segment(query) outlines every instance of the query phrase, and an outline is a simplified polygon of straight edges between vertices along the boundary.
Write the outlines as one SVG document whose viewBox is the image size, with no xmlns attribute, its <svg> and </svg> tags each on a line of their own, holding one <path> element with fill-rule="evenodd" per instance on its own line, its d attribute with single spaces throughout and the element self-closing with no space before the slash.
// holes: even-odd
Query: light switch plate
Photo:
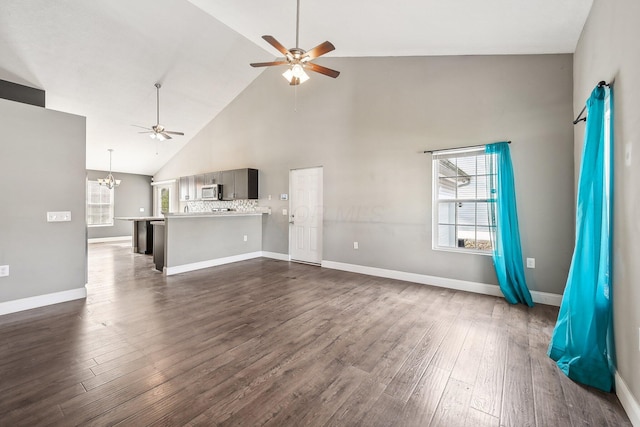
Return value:
<svg viewBox="0 0 640 427">
<path fill-rule="evenodd" d="M 57 211 L 55 212 L 47 212 L 47 222 L 67 222 L 71 221 L 71 212 L 69 211 Z"/>
<path fill-rule="evenodd" d="M 527 258 L 526 260 L 526 264 L 527 268 L 531 268 L 531 269 L 535 268 L 535 258 Z"/>
<path fill-rule="evenodd" d="M 0 277 L 5 277 L 9 276 L 9 265 L 4 265 L 0 266 Z"/>
</svg>

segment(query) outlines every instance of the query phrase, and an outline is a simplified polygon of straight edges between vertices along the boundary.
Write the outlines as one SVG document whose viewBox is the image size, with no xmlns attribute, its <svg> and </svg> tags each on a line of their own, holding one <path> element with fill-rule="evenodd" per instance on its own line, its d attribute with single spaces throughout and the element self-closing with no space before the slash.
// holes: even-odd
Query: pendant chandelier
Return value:
<svg viewBox="0 0 640 427">
<path fill-rule="evenodd" d="M 97 180 L 99 184 L 105 186 L 110 189 L 112 189 L 115 187 L 119 186 L 121 182 L 121 180 L 117 179 L 114 178 L 111 172 L 112 166 L 112 153 L 114 150 L 110 148 L 109 150 L 108 148 L 110 160 L 109 173 L 106 178 L 98 178 L 98 180 Z"/>
</svg>

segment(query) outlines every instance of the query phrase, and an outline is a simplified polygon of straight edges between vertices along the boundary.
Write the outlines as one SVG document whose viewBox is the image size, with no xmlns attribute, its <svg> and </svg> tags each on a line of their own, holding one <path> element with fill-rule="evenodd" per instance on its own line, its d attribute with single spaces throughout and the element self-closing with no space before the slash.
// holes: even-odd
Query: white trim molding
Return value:
<svg viewBox="0 0 640 427">
<path fill-rule="evenodd" d="M 46 306 L 79 299 L 83 299 L 87 297 L 87 291 L 85 287 L 53 293 L 31 297 L 14 300 L 0 303 L 0 315 L 4 315 Z"/>
<path fill-rule="evenodd" d="M 290 255 L 288 254 L 276 253 L 274 252 L 262 251 L 262 257 L 278 260 L 283 261 L 291 261 Z"/>
<path fill-rule="evenodd" d="M 502 293 L 497 285 L 474 282 L 406 272 L 352 264 L 330 261 L 322 261 L 321 266 L 327 268 L 369 275 L 373 276 L 393 279 L 440 287 L 470 292 L 494 296 L 503 297 Z M 562 295 L 536 291 L 530 291 L 533 301 L 538 303 L 556 306 L 560 306 Z"/>
<path fill-rule="evenodd" d="M 114 237 L 92 238 L 88 238 L 88 243 L 99 243 L 112 242 L 123 241 L 127 241 L 131 242 L 132 240 L 132 236 L 116 236 Z"/>
<path fill-rule="evenodd" d="M 167 276 L 208 268 L 231 263 L 262 257 L 262 251 L 257 251 L 248 253 L 237 255 L 214 259 L 198 262 L 163 268 L 163 273 Z"/>
<path fill-rule="evenodd" d="M 640 427 L 640 405 L 629 389 L 622 377 L 616 371 L 615 376 L 615 380 L 616 394 L 634 427 Z"/>
</svg>

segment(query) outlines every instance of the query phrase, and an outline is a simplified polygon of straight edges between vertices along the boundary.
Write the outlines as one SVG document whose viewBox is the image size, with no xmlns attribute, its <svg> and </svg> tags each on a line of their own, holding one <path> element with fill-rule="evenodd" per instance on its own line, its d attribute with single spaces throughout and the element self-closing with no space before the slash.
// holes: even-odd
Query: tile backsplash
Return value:
<svg viewBox="0 0 640 427">
<path fill-rule="evenodd" d="M 250 200 L 242 199 L 244 200 L 222 201 L 190 201 L 186 202 L 189 212 L 193 213 L 200 212 L 210 212 L 214 209 L 226 208 L 240 212 L 255 212 L 258 204 L 256 200 Z"/>
</svg>

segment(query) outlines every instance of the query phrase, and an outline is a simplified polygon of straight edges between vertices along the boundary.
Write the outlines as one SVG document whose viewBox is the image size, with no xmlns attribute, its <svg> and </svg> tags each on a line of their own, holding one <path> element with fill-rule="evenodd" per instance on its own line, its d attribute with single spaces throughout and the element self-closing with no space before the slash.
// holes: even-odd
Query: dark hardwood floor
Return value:
<svg viewBox="0 0 640 427">
<path fill-rule="evenodd" d="M 0 426 L 78 425 L 97 426 L 189 425 L 368 426 L 631 426 L 615 396 L 580 386 L 563 376 L 545 353 L 557 313 L 556 307 L 538 305 L 532 309 L 508 305 L 503 299 L 266 259 L 252 260 L 166 278 L 152 270 L 152 257 L 131 253 L 128 244 L 92 244 L 89 250 L 88 300 L 71 302 L 0 317 Z"/>
</svg>

